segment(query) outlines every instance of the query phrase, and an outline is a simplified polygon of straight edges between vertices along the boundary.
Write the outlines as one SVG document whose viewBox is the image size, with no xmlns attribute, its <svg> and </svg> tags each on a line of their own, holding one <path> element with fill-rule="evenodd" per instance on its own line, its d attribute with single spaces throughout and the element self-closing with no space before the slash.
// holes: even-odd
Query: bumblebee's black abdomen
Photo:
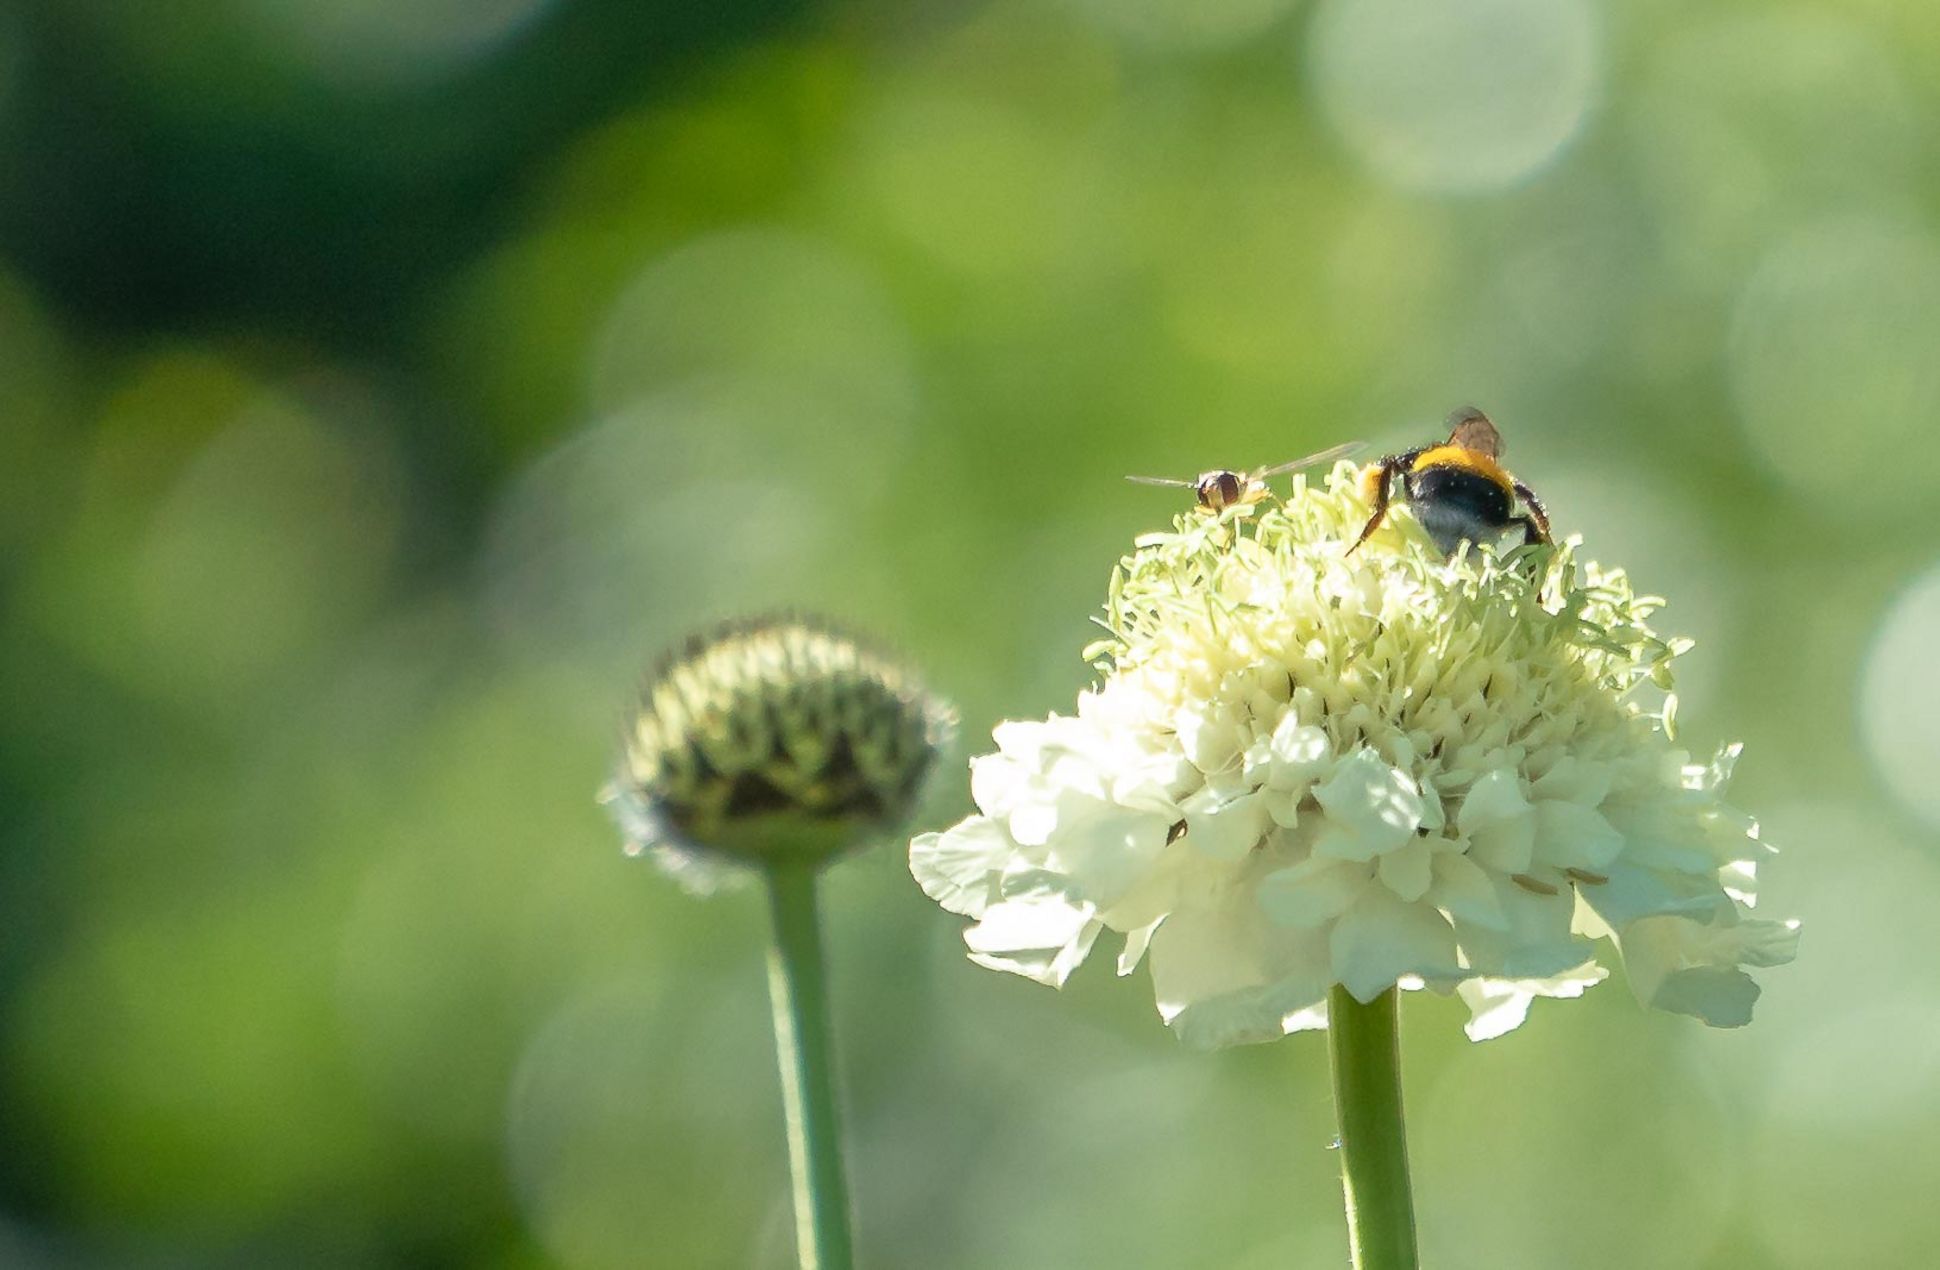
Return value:
<svg viewBox="0 0 1940 1270">
<path fill-rule="evenodd" d="M 1509 491 L 1483 475 L 1459 467 L 1438 465 L 1407 474 L 1406 489 L 1415 517 L 1431 535 L 1444 553 L 1452 554 L 1462 541 L 1493 541 L 1508 524 L 1512 505 Z"/>
</svg>

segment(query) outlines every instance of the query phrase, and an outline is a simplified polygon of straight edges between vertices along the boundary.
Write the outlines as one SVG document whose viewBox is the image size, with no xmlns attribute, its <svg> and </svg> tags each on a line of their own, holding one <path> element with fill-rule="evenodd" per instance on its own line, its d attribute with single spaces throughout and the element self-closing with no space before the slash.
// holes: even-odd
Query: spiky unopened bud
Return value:
<svg viewBox="0 0 1940 1270">
<path fill-rule="evenodd" d="M 619 773 L 608 794 L 632 855 L 651 848 L 678 871 L 704 857 L 757 865 L 787 860 L 820 863 L 906 819 L 954 719 L 950 709 L 926 691 L 909 668 L 811 618 L 785 617 L 734 622 L 692 638 L 666 658 L 643 690 L 640 706 L 627 725 Z"/>
</svg>

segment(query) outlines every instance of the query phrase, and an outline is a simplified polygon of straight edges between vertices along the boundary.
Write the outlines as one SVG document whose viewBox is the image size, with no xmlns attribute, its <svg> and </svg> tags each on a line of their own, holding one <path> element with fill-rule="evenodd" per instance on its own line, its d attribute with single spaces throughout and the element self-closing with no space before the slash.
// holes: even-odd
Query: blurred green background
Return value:
<svg viewBox="0 0 1940 1270">
<path fill-rule="evenodd" d="M 716 616 L 795 603 L 832 613 L 905 647 L 961 707 L 968 753 L 996 719 L 1070 708 L 1111 562 L 1182 502 L 1120 478 L 1273 462 L 1354 437 L 1398 448 L 1465 402 L 1489 409 L 1560 527 L 1671 600 L 1663 626 L 1692 636 L 1681 722 L 1695 749 L 1746 739 L 1736 794 L 1780 845 L 1765 906 L 1807 922 L 1799 963 L 1767 974 L 1758 1023 L 1737 1034 L 1641 1013 L 1617 982 L 1481 1047 L 1460 1038 L 1461 1007 L 1417 996 L 1406 1007 L 1407 1095 L 1431 1267 L 1926 1267 L 1940 1238 L 1940 475 L 1940 12 L 1924 0 L 1785 5 L 1644 0 L 1066 0 L 630 3 L 625 0 L 57 0 L 0 15 L 0 1264 L 10 1266 L 787 1267 L 792 1246 L 755 895 L 695 902 L 620 847 L 594 800 L 637 672 L 662 644 Z M 1190 1055 L 1161 1028 L 1146 985 L 1089 965 L 1063 994 L 973 968 L 892 847 L 837 868 L 827 897 L 864 1257 L 875 1268 L 1313 1267 L 1345 1261 L 1321 1040 Z M 959 753 L 923 814 L 939 827 L 968 806 Z"/>
</svg>

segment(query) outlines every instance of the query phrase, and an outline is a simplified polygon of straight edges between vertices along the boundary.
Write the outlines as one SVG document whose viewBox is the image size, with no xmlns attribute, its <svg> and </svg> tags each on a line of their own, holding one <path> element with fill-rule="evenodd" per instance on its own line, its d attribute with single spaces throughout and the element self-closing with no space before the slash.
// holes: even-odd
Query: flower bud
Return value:
<svg viewBox="0 0 1940 1270">
<path fill-rule="evenodd" d="M 651 848 L 673 871 L 684 874 L 712 862 L 764 865 L 787 862 L 821 863 L 906 819 L 954 719 L 949 708 L 927 692 L 910 669 L 811 618 L 785 617 L 738 621 L 692 638 L 665 659 L 644 688 L 639 707 L 626 726 L 618 775 L 606 794 L 633 855 Z"/>
</svg>

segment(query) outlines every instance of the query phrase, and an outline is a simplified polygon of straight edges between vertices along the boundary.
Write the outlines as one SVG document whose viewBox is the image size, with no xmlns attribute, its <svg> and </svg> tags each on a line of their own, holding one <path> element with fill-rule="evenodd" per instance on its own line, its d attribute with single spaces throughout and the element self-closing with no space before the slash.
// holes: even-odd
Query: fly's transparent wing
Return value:
<svg viewBox="0 0 1940 1270">
<path fill-rule="evenodd" d="M 1364 442 L 1352 441 L 1291 461 L 1261 469 L 1251 474 L 1253 479 L 1259 480 L 1338 460 L 1353 455 L 1366 447 Z"/>
</svg>

